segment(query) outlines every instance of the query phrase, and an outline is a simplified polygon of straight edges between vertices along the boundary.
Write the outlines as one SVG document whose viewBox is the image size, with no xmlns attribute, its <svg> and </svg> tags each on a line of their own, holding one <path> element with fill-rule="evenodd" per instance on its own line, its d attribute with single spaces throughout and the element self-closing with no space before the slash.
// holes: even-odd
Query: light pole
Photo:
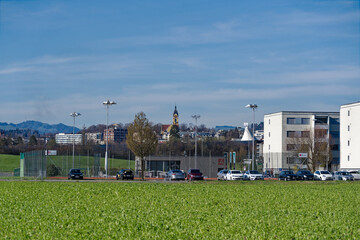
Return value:
<svg viewBox="0 0 360 240">
<path fill-rule="evenodd" d="M 253 118 L 252 135 L 253 135 L 252 138 L 253 138 L 252 141 L 252 170 L 254 170 L 255 164 L 255 143 L 254 145 L 255 141 L 254 133 L 255 125 L 255 111 L 257 108 L 258 107 L 257 104 L 249 104 L 244 107 L 251 108 L 252 108 L 253 112 Z"/>
<path fill-rule="evenodd" d="M 200 115 L 192 115 L 191 117 L 195 119 L 195 168 L 197 168 L 197 119 L 200 118 Z"/>
<path fill-rule="evenodd" d="M 75 118 L 81 115 L 80 113 L 74 112 L 69 115 L 72 117 L 73 117 L 73 168 L 75 168 L 74 164 L 74 160 L 75 144 L 75 138 L 74 134 L 75 122 Z"/>
<path fill-rule="evenodd" d="M 106 113 L 107 113 L 106 118 L 106 135 L 105 133 L 106 140 L 106 144 L 105 161 L 105 166 L 106 174 L 106 178 L 108 178 L 108 136 L 109 138 L 108 126 L 109 110 L 109 106 L 116 104 L 116 102 L 107 100 L 108 101 L 103 102 L 103 105 L 105 105 L 107 110 Z"/>
</svg>

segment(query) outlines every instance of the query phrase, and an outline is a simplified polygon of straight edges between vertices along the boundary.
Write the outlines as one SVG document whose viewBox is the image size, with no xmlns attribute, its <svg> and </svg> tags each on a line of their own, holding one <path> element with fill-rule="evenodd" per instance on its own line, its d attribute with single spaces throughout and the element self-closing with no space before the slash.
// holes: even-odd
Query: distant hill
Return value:
<svg viewBox="0 0 360 240">
<path fill-rule="evenodd" d="M 32 130 L 37 131 L 41 134 L 48 133 L 72 133 L 73 131 L 73 127 L 62 124 L 63 123 L 51 125 L 49 124 L 36 121 L 26 121 L 16 124 L 10 123 L 0 122 L 0 129 L 8 131 L 9 130 L 24 129 L 28 129 Z M 80 129 L 75 127 L 75 133 L 79 131 L 80 131 Z"/>
</svg>

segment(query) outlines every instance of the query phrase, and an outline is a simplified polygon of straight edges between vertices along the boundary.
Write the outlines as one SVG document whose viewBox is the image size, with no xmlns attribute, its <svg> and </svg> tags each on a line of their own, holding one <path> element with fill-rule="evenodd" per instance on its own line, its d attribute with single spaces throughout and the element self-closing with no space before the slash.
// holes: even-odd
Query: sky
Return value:
<svg viewBox="0 0 360 240">
<path fill-rule="evenodd" d="M 18 123 L 29 119 L 52 124 L 63 123 L 72 126 L 73 120 L 69 114 L 74 111 L 83 114 L 75 120 L 78 127 L 106 123 L 106 107 L 101 103 L 109 99 L 118 103 L 109 108 L 109 123 L 131 123 L 136 113 L 143 111 L 152 123 L 171 124 L 175 104 L 178 110 L 180 123 L 195 123 L 190 115 L 196 114 L 201 116 L 197 123 L 212 127 L 219 125 L 243 126 L 244 122 L 253 122 L 253 111 L 245 106 L 250 103 L 259 105 L 255 113 L 256 122 L 262 122 L 264 114 L 282 111 L 339 111 L 342 104 L 360 101 L 360 6 L 358 0 L 303 0 L 299 1 L 279 0 L 263 1 L 242 0 L 200 0 L 162 1 L 74 0 L 0 0 L 0 122 Z"/>
</svg>

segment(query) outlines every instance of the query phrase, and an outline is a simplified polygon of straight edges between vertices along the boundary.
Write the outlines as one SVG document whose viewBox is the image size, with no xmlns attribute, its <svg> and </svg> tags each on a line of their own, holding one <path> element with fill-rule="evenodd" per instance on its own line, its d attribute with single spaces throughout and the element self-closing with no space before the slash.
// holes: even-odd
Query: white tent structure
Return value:
<svg viewBox="0 0 360 240">
<path fill-rule="evenodd" d="M 248 128 L 248 124 L 247 123 L 243 124 L 245 125 L 245 128 L 244 133 L 241 139 L 241 141 L 253 141 L 254 138 L 252 134 L 249 130 Z"/>
<path fill-rule="evenodd" d="M 253 140 L 254 139 L 253 134 L 249 131 L 248 127 L 248 123 L 244 123 L 245 128 L 244 133 L 241 139 L 241 141 L 246 142 L 248 142 L 248 159 L 244 159 L 244 163 L 245 162 L 245 160 L 248 165 L 248 169 L 250 169 L 251 161 L 252 159 L 250 157 L 250 144 Z"/>
</svg>

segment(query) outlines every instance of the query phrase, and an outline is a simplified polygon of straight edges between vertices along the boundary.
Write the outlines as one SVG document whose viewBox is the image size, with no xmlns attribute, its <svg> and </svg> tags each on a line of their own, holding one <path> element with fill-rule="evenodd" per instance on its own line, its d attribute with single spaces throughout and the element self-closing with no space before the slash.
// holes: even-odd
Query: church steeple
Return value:
<svg viewBox="0 0 360 240">
<path fill-rule="evenodd" d="M 172 125 L 180 126 L 179 125 L 178 119 L 178 115 L 179 115 L 177 110 L 177 106 L 175 104 L 175 109 L 173 113 L 173 124 Z"/>
</svg>

